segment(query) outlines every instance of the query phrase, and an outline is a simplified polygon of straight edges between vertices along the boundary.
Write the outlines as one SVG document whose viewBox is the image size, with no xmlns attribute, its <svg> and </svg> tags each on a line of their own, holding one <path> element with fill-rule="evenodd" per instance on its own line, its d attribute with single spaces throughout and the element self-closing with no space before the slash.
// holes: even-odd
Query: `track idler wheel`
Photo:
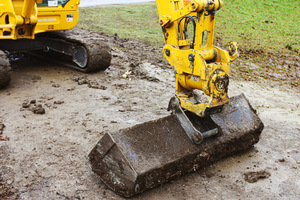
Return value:
<svg viewBox="0 0 300 200">
<path fill-rule="evenodd" d="M 93 43 L 87 44 L 83 44 L 79 45 L 74 49 L 72 57 L 73 62 L 76 64 L 75 68 L 83 72 L 96 72 L 98 71 L 107 69 L 110 65 L 111 61 L 111 56 L 110 49 L 107 44 L 101 41 L 93 41 Z"/>
</svg>

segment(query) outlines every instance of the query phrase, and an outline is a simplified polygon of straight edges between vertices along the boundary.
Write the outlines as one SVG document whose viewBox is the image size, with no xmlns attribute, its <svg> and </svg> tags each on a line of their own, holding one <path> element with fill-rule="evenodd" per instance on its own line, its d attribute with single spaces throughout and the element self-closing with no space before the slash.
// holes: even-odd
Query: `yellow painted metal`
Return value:
<svg viewBox="0 0 300 200">
<path fill-rule="evenodd" d="M 80 4 L 80 0 L 69 0 L 59 1 L 55 0 L 50 1 L 46 0 L 1 0 L 0 5 L 0 39 L 35 39 L 35 34 L 43 32 L 51 31 L 66 30 L 71 29 L 77 25 L 79 17 L 78 6 Z M 64 4 L 60 4 L 57 2 L 64 2 Z"/>
<path fill-rule="evenodd" d="M 159 23 L 162 27 L 166 45 L 163 50 L 164 56 L 175 69 L 176 87 L 176 95 L 179 99 L 182 107 L 202 117 L 208 114 L 214 109 L 218 110 L 223 104 L 228 102 L 227 90 L 229 81 L 230 63 L 238 57 L 237 43 L 233 42 L 229 43 L 229 52 L 213 45 L 216 12 L 223 6 L 223 0 L 193 0 L 188 2 L 181 0 L 156 0 L 159 17 Z M 210 97 L 209 102 L 200 102 L 194 97 L 193 90 L 196 89 L 201 90 Z M 189 26 L 191 23 L 192 27 Z"/>
</svg>

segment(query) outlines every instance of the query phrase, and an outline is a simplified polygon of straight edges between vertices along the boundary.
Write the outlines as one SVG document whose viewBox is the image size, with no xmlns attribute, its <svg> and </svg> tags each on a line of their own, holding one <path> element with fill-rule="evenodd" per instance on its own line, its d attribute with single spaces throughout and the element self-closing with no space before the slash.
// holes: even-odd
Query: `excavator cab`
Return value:
<svg viewBox="0 0 300 200">
<path fill-rule="evenodd" d="M 37 6 L 40 7 L 42 6 L 51 7 L 63 6 L 70 0 L 42 0 L 42 3 L 38 3 Z"/>
</svg>

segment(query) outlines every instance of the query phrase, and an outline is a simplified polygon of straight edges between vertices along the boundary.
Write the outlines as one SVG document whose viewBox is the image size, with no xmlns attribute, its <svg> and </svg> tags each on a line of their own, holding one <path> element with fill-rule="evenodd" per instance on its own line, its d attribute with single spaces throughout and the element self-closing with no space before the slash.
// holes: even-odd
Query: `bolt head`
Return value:
<svg viewBox="0 0 300 200">
<path fill-rule="evenodd" d="M 194 60 L 194 55 L 193 54 L 189 54 L 188 58 L 189 60 L 189 61 L 193 62 Z"/>
<path fill-rule="evenodd" d="M 165 52 L 167 56 L 170 56 L 170 50 L 168 49 L 166 49 Z"/>
<path fill-rule="evenodd" d="M 160 19 L 159 24 L 162 25 L 164 24 L 162 23 L 164 23 L 162 19 Z"/>
<path fill-rule="evenodd" d="M 194 10 L 196 6 L 195 7 L 195 3 L 192 3 L 191 5 Z"/>
</svg>

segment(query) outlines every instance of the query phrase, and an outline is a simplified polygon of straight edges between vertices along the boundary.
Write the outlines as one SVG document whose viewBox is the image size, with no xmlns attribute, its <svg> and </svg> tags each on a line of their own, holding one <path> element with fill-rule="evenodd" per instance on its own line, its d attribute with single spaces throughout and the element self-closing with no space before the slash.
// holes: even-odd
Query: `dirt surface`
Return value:
<svg viewBox="0 0 300 200">
<path fill-rule="evenodd" d="M 166 108 L 170 99 L 174 92 L 174 82 L 173 71 L 162 58 L 161 50 L 131 40 L 101 35 L 113 49 L 113 57 L 111 66 L 105 71 L 93 74 L 85 74 L 54 64 L 31 58 L 25 57 L 12 63 L 13 71 L 12 81 L 9 86 L 4 89 L 0 90 L 0 124 L 3 124 L 0 136 L 5 139 L 0 140 L 0 199 L 123 199 L 107 188 L 89 168 L 86 162 L 87 155 L 105 132 L 114 131 L 147 121 L 163 117 L 168 115 Z M 300 92 L 298 87 L 293 89 L 283 86 L 279 87 L 273 82 L 262 80 L 255 82 L 237 81 L 231 80 L 229 92 L 230 97 L 244 92 L 266 126 L 256 147 L 247 151 L 220 161 L 210 166 L 137 196 L 132 199 L 300 199 L 300 110 Z M 253 183 L 245 182 L 244 173 L 267 171 L 270 176 Z M 36 114 L 31 110 L 35 107 L 46 109 L 44 114 Z"/>
</svg>

